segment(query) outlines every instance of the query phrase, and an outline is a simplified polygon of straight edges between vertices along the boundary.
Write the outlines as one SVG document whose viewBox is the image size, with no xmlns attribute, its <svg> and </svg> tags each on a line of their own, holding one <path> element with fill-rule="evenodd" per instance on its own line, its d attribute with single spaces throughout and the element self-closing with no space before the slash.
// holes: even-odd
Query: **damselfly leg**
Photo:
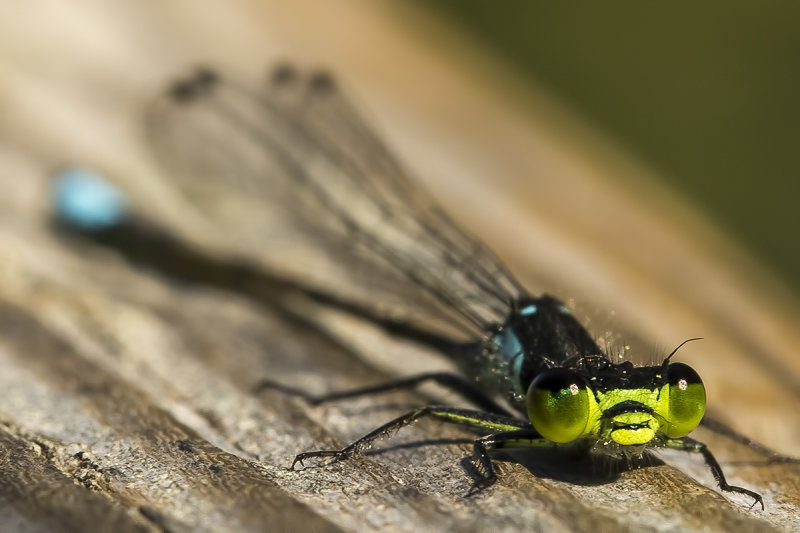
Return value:
<svg viewBox="0 0 800 533">
<path fill-rule="evenodd" d="M 754 501 L 751 507 L 759 503 L 763 511 L 764 503 L 761 495 L 753 491 L 738 486 L 730 485 L 727 481 L 720 465 L 714 456 L 705 444 L 689 437 L 683 437 L 681 438 L 667 439 L 664 444 L 665 447 L 693 453 L 700 453 L 703 457 L 707 466 L 708 466 L 722 491 L 738 493 L 752 497 Z"/>
<path fill-rule="evenodd" d="M 492 434 L 474 440 L 474 459 L 478 464 L 480 476 L 469 493 L 473 493 L 494 483 L 496 479 L 496 472 L 488 450 L 505 447 L 509 444 L 518 445 L 554 447 L 556 444 L 540 437 L 529 423 L 508 416 L 446 406 L 427 406 L 409 412 L 383 425 L 339 450 L 319 450 L 300 453 L 294 459 L 290 468 L 294 469 L 297 464 L 304 466 L 304 461 L 311 458 L 333 458 L 333 462 L 344 460 L 361 453 L 372 446 L 376 440 L 390 436 L 400 429 L 415 423 L 423 417 L 435 418 L 441 421 L 492 431 Z"/>
<path fill-rule="evenodd" d="M 377 385 L 343 391 L 339 391 L 321 395 L 312 395 L 300 389 L 267 379 L 261 380 L 255 388 L 256 392 L 267 390 L 276 390 L 285 394 L 302 398 L 306 402 L 313 405 L 394 391 L 414 388 L 426 382 L 432 382 L 458 395 L 483 411 L 512 417 L 511 413 L 478 388 L 471 382 L 463 377 L 453 373 L 445 372 L 433 372 L 420 374 L 387 382 Z"/>
</svg>

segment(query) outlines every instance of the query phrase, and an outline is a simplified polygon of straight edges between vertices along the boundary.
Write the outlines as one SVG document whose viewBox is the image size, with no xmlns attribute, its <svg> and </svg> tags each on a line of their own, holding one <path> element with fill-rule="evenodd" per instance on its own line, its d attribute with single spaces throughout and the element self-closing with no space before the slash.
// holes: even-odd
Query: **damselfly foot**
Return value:
<svg viewBox="0 0 800 533">
<path fill-rule="evenodd" d="M 333 459 L 324 464 L 318 466 L 327 466 L 345 459 L 349 457 L 349 454 L 342 450 L 319 450 L 315 451 L 312 451 L 300 453 L 296 455 L 289 468 L 292 471 L 299 470 L 294 467 L 299 463 L 302 468 L 300 470 L 307 468 L 303 461 L 311 458 L 322 457 L 333 457 Z"/>
</svg>

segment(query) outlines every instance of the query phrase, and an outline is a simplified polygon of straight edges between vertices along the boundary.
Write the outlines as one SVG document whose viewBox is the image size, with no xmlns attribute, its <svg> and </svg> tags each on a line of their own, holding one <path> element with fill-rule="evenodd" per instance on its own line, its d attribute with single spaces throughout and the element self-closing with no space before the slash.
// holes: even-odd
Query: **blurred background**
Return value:
<svg viewBox="0 0 800 533">
<path fill-rule="evenodd" d="M 5 396 L 0 414 L 32 434 L 60 440 L 66 458 L 111 438 L 97 429 L 151 418 L 106 416 L 106 411 L 145 401 L 179 421 L 167 428 L 194 432 L 197 442 L 267 471 L 265 479 L 342 527 L 381 526 L 384 510 L 407 496 L 405 488 L 385 493 L 414 462 L 382 458 L 389 470 L 356 510 L 346 494 L 323 493 L 310 477 L 284 476 L 287 450 L 320 442 L 321 433 L 345 442 L 382 420 L 380 412 L 359 417 L 360 427 L 334 409 L 312 418 L 252 396 L 252 380 L 279 370 L 309 389 L 352 385 L 425 369 L 408 353 L 375 362 L 375 332 L 355 338 L 343 332 L 360 326 L 320 314 L 319 322 L 363 356 L 357 373 L 343 363 L 329 363 L 303 337 L 263 325 L 269 314 L 227 294 L 194 291 L 126 265 L 116 256 L 63 241 L 50 230 L 50 179 L 56 169 L 80 164 L 110 178 L 127 193 L 132 206 L 198 246 L 265 264 L 276 259 L 268 246 L 256 246 L 239 233 L 252 214 L 241 210 L 241 226 L 220 224 L 208 206 L 192 205 L 155 162 L 142 129 L 143 114 L 171 82 L 199 66 L 213 66 L 255 87 L 277 60 L 331 71 L 411 173 L 460 223 L 490 246 L 534 293 L 549 291 L 577 304 L 595 334 L 611 323 L 646 361 L 658 359 L 687 337 L 706 337 L 679 352 L 703 377 L 715 416 L 785 452 L 800 454 L 800 335 L 797 150 L 800 139 L 800 76 L 792 63 L 800 51 L 799 6 L 791 2 L 716 2 L 690 5 L 588 4 L 572 9 L 561 3 L 442 1 L 263 2 L 256 0 L 176 0 L 166 3 L 38 0 L 6 4 L 0 23 L 0 253 L 0 300 L 14 302 L 76 348 L 75 359 L 97 365 L 100 379 L 134 395 L 135 402 L 122 396 L 62 407 L 73 397 L 102 387 L 61 387 L 71 374 L 44 376 L 58 356 L 49 353 L 36 368 L 38 350 L 1 350 Z M 433 487 L 424 485 L 462 472 L 424 472 L 414 481 L 439 515 L 464 517 L 463 523 L 479 530 L 491 507 L 509 528 L 527 506 L 497 494 L 493 506 L 465 503 L 455 493 L 460 481 Z M 568 517 L 578 499 L 611 509 L 650 527 L 654 516 L 638 514 L 637 501 L 612 500 L 620 491 L 556 484 L 576 499 L 557 502 Z M 181 506 L 184 501 L 132 469 L 103 474 L 126 488 L 111 497 Z M 783 528 L 796 523 L 797 487 L 766 469 L 749 469 L 746 481 L 786 503 Z M 156 479 L 163 449 L 149 450 L 149 429 L 135 426 L 123 434 L 153 458 Z M 408 495 L 408 531 L 430 519 Z M 671 518 L 678 524 L 693 512 L 685 501 L 675 500 Z M 206 499 L 178 516 L 191 530 Z M 653 505 L 666 504 L 659 486 L 639 482 L 635 488 L 654 487 Z M 105 465 L 150 463 L 116 454 Z M 425 468 L 445 468 L 450 462 L 432 454 Z M 543 491 L 524 490 L 512 496 L 538 499 Z M 706 469 L 690 471 L 712 487 Z M 531 475 L 514 483 L 540 483 Z"/>
<path fill-rule="evenodd" d="M 548 91 L 647 165 L 696 208 L 715 220 L 796 291 L 800 288 L 800 215 L 795 202 L 800 195 L 797 150 L 800 145 L 800 75 L 793 62 L 800 51 L 800 5 L 784 0 L 757 5 L 743 1 L 702 3 L 693 7 L 619 2 L 612 5 L 582 5 L 580 10 L 562 3 L 512 2 L 500 10 L 477 1 L 457 2 L 423 2 L 483 43 L 526 79 Z"/>
</svg>

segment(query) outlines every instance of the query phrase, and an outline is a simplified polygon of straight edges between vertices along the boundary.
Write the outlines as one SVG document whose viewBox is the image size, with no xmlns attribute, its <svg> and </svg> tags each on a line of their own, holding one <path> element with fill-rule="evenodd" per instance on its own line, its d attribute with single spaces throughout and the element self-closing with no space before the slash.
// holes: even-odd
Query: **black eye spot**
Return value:
<svg viewBox="0 0 800 533">
<path fill-rule="evenodd" d="M 546 390 L 555 395 L 555 394 L 568 389 L 573 396 L 586 387 L 586 383 L 583 377 L 571 371 L 564 369 L 553 369 L 545 372 L 538 376 L 531 385 L 540 390 Z"/>
<path fill-rule="evenodd" d="M 702 384 L 702 380 L 695 370 L 683 363 L 673 363 L 668 366 L 667 377 L 668 384 L 672 387 L 677 387 L 681 390 L 685 390 L 689 385 L 698 384 Z"/>
</svg>

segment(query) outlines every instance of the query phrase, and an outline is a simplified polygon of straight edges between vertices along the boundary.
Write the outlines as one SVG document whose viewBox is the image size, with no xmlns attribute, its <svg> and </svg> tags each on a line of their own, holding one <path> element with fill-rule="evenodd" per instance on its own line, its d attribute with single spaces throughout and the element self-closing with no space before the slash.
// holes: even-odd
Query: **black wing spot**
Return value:
<svg viewBox="0 0 800 533">
<path fill-rule="evenodd" d="M 312 74 L 309 79 L 309 90 L 321 95 L 332 93 L 337 89 L 337 85 L 333 76 L 327 71 L 320 70 L 313 73 Z"/>
<path fill-rule="evenodd" d="M 169 92 L 170 97 L 175 101 L 179 103 L 190 103 L 210 93 L 217 84 L 219 80 L 218 74 L 209 68 L 201 67 L 195 73 L 192 77 L 178 81 L 170 87 Z"/>
<path fill-rule="evenodd" d="M 273 68 L 270 75 L 270 81 L 272 85 L 280 86 L 294 84 L 299 77 L 297 70 L 294 66 L 288 63 L 280 63 Z"/>
</svg>

